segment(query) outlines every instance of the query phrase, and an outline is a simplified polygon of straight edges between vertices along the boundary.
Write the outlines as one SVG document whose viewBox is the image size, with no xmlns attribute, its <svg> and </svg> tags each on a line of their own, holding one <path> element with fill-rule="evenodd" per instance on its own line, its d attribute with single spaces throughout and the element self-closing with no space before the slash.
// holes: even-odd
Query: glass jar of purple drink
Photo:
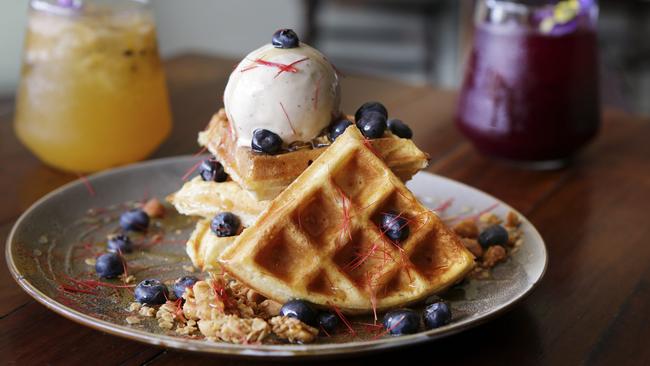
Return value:
<svg viewBox="0 0 650 366">
<path fill-rule="evenodd" d="M 465 136 L 484 154 L 512 161 L 523 162 L 535 168 L 554 168 L 562 166 L 581 148 L 594 138 L 600 126 L 599 73 L 596 28 L 598 9 L 595 0 L 525 1 L 481 0 L 477 3 L 473 49 L 468 61 L 457 110 L 456 123 Z"/>
</svg>

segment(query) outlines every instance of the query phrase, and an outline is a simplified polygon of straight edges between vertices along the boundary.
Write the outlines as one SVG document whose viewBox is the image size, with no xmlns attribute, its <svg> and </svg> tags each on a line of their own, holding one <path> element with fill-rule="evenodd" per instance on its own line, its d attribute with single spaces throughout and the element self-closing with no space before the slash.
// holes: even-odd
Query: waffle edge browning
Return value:
<svg viewBox="0 0 650 366">
<path fill-rule="evenodd" d="M 430 295 L 441 291 L 461 280 L 474 266 L 473 256 L 464 247 L 457 236 L 449 230 L 435 214 L 420 204 L 402 182 L 373 151 L 355 127 L 351 126 L 285 190 L 270 204 L 250 230 L 246 230 L 218 257 L 223 269 L 250 287 L 271 299 L 282 303 L 293 298 L 300 298 L 324 307 L 336 306 L 344 313 L 355 314 L 386 310 L 420 301 Z M 389 210 L 397 211 L 409 220 L 410 236 L 398 245 L 384 236 L 379 227 L 380 214 Z"/>
</svg>

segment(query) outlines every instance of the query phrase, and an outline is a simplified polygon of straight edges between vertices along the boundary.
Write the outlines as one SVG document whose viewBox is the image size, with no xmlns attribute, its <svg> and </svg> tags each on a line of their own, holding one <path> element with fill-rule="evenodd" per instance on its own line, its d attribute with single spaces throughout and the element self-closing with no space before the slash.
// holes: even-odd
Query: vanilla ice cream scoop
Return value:
<svg viewBox="0 0 650 366">
<path fill-rule="evenodd" d="M 263 46 L 247 55 L 237 66 L 230 76 L 224 95 L 225 110 L 236 132 L 238 145 L 250 147 L 254 130 L 260 128 L 269 130 L 280 136 L 285 144 L 297 141 L 309 141 L 318 136 L 323 129 L 329 125 L 333 118 L 339 114 L 340 88 L 337 74 L 333 67 L 320 52 L 301 42 L 297 48 L 276 48 L 270 44 Z"/>
</svg>

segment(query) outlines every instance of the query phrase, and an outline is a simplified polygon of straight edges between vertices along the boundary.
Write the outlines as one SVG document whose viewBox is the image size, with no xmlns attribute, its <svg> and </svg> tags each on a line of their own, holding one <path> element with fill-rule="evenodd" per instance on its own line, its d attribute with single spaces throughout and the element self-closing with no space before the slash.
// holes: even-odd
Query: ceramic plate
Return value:
<svg viewBox="0 0 650 366">
<path fill-rule="evenodd" d="M 176 157 L 142 163 L 94 175 L 87 182 L 77 181 L 55 190 L 38 201 L 20 217 L 8 238 L 6 253 L 9 268 L 19 285 L 35 299 L 59 314 L 87 326 L 119 336 L 164 347 L 237 356 L 285 358 L 300 357 L 333 357 L 390 348 L 430 341 L 456 333 L 477 325 L 510 308 L 532 290 L 542 277 L 547 263 L 547 254 L 542 238 L 529 221 L 522 217 L 524 242 L 508 261 L 495 267 L 490 278 L 466 281 L 448 291 L 443 297 L 451 303 L 454 316 L 452 322 L 444 327 L 411 335 L 392 337 L 375 333 L 372 328 L 352 334 L 344 330 L 331 337 L 319 337 L 319 343 L 304 345 L 279 344 L 259 345 L 239 345 L 186 338 L 162 331 L 153 318 L 129 326 L 124 319 L 129 315 L 127 308 L 132 299 L 131 289 L 103 287 L 93 289 L 75 284 L 74 278 L 93 278 L 92 258 L 104 249 L 106 235 L 117 230 L 117 219 L 122 211 L 147 197 L 161 198 L 181 187 L 183 175 L 201 158 L 193 157 Z M 175 214 L 174 208 L 168 208 L 166 218 L 155 221 L 147 237 L 135 237 L 137 250 L 128 256 L 129 272 L 139 280 L 150 277 L 171 280 L 186 272 L 190 263 L 184 253 L 184 244 L 194 225 L 194 219 Z M 489 208 L 502 217 L 512 208 L 492 196 L 458 182 L 421 171 L 407 185 L 432 210 L 453 199 L 452 203 L 444 212 L 444 217 L 471 215 Z"/>
</svg>

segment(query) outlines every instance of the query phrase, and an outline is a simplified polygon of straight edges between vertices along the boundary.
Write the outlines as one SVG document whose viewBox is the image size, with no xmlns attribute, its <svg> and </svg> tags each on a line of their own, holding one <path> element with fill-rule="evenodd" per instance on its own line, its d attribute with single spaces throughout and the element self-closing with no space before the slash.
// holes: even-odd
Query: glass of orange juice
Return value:
<svg viewBox="0 0 650 366">
<path fill-rule="evenodd" d="M 21 76 L 16 105 L 15 130 L 20 140 L 45 163 L 63 170 L 77 172 L 92 172 L 144 159 L 156 149 L 171 131 L 171 118 L 167 88 L 157 46 L 155 24 L 147 0 L 31 0 L 30 5 Z"/>
</svg>

